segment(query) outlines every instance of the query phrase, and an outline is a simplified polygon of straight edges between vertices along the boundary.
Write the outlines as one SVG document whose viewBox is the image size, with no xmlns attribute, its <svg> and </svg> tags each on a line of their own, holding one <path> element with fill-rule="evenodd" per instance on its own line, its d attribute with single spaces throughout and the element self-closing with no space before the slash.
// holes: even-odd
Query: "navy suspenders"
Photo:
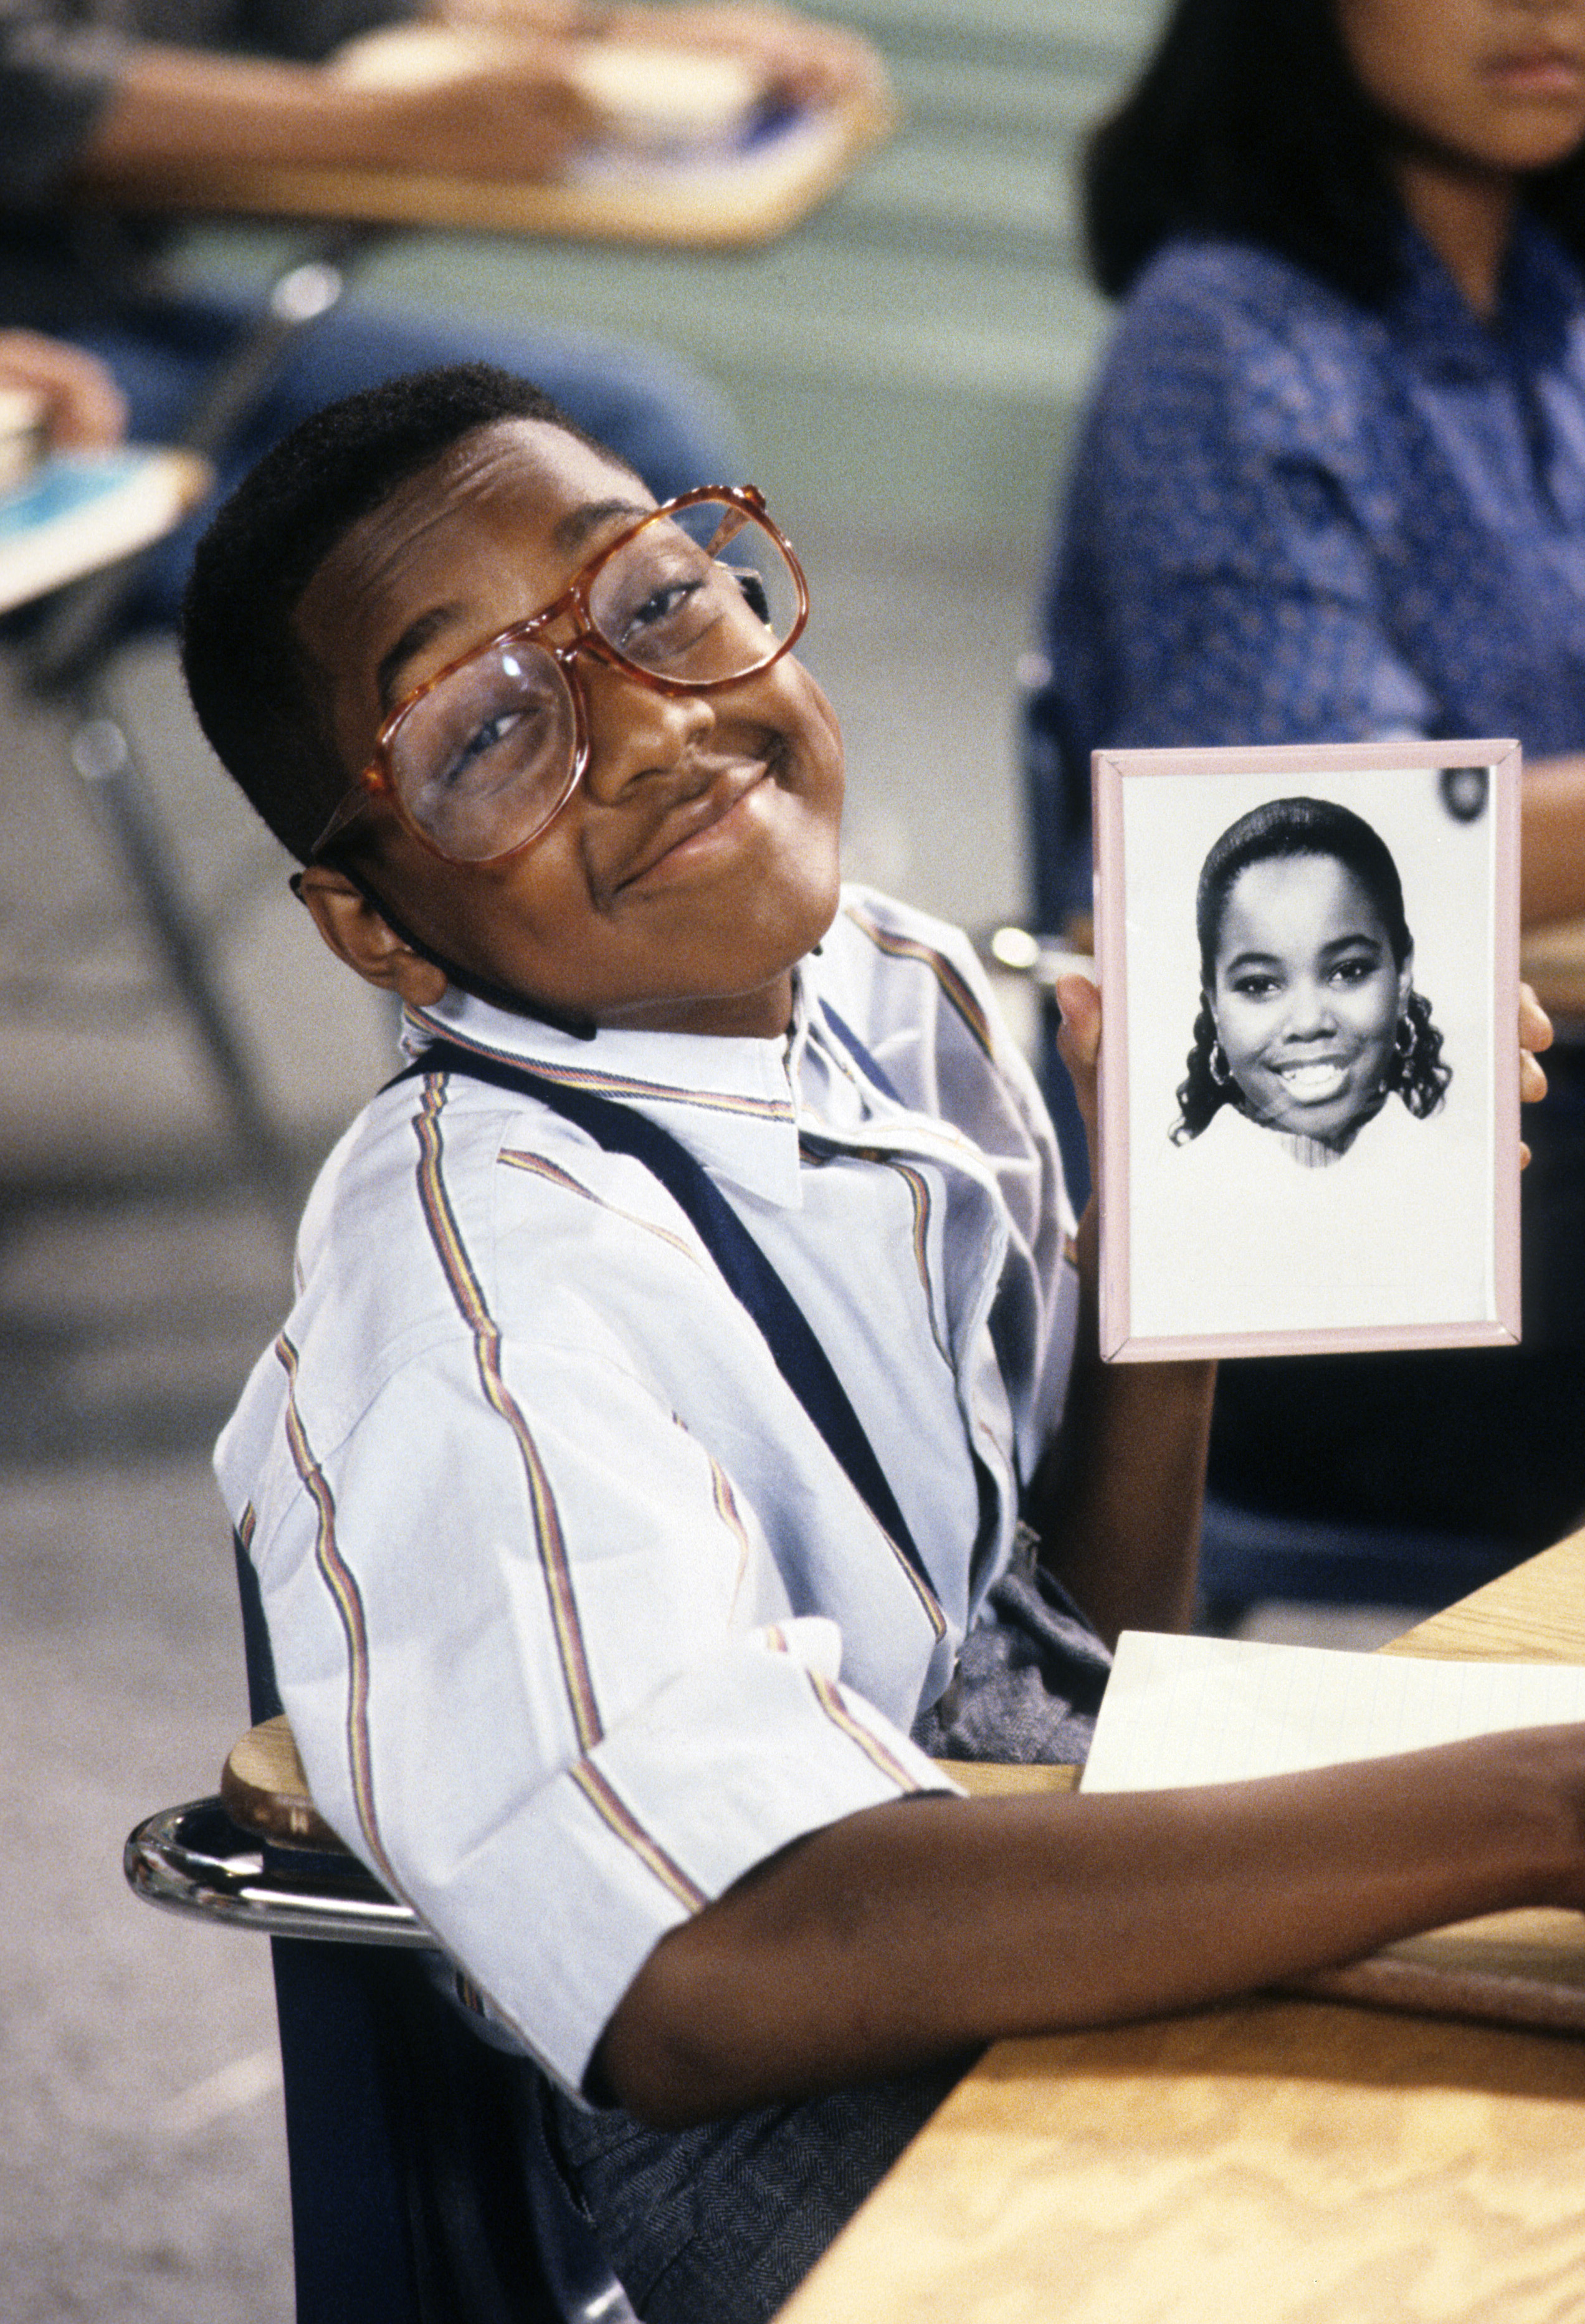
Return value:
<svg viewBox="0 0 1585 2324">
<path fill-rule="evenodd" d="M 825 1351 L 783 1281 L 700 1163 L 678 1140 L 636 1110 L 594 1093 L 442 1039 L 433 1042 L 395 1082 L 434 1072 L 457 1073 L 535 1099 L 578 1127 L 604 1149 L 634 1157 L 663 1184 L 688 1217 L 727 1284 L 759 1328 L 777 1367 L 878 1523 L 905 1555 L 926 1588 L 934 1588 L 884 1471 Z"/>
</svg>

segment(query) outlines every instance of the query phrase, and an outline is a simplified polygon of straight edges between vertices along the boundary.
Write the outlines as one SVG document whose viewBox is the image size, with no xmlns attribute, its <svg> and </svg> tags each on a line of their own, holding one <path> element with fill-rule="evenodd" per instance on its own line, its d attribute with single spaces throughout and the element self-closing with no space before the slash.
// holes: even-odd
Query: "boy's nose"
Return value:
<svg viewBox="0 0 1585 2324">
<path fill-rule="evenodd" d="M 579 672 L 585 690 L 590 748 L 585 783 L 591 795 L 610 801 L 648 773 L 672 769 L 716 724 L 711 699 L 703 695 L 666 696 L 619 670 L 585 666 Z"/>
</svg>

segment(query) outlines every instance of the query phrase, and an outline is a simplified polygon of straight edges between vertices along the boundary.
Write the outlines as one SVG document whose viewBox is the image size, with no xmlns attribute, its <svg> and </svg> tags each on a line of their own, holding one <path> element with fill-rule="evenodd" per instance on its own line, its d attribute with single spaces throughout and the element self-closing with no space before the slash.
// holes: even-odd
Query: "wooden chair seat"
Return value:
<svg viewBox="0 0 1585 2324">
<path fill-rule="evenodd" d="M 346 1853 L 341 1841 L 314 1807 L 289 1721 L 282 1713 L 253 1726 L 236 1741 L 225 1762 L 220 1783 L 220 1796 L 232 1820 L 245 1830 L 274 1843 L 328 1853 Z"/>
<path fill-rule="evenodd" d="M 343 1844 L 315 1809 L 289 1722 L 283 1713 L 251 1728 L 233 1747 L 221 1774 L 220 1794 L 228 1813 L 239 1826 L 276 1844 L 346 1854 Z M 947 1763 L 950 1774 L 973 1796 L 1000 1796 L 1016 1793 L 1071 1791 L 1080 1772 L 1073 1766 L 1020 1766 L 954 1762 Z"/>
</svg>

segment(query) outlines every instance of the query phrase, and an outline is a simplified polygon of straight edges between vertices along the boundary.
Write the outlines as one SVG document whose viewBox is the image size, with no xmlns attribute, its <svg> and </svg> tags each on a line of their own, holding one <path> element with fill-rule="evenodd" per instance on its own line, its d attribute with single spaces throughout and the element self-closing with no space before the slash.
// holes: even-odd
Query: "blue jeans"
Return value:
<svg viewBox="0 0 1585 2324">
<path fill-rule="evenodd" d="M 589 433 L 627 459 L 662 500 L 700 483 L 739 482 L 742 454 L 737 431 L 719 391 L 678 359 L 659 350 L 539 326 L 515 332 L 454 318 L 403 319 L 368 311 L 349 301 L 290 343 L 279 369 L 232 438 L 218 465 L 221 491 L 233 486 L 264 451 L 300 420 L 327 403 L 406 372 L 453 362 L 484 361 L 530 378 Z M 257 309 L 242 300 L 196 300 L 124 306 L 91 319 L 70 335 L 108 364 L 129 400 L 133 438 L 153 444 L 175 440 L 217 365 L 237 343 Z M 143 614 L 161 623 L 174 619 L 193 545 L 205 521 L 201 514 L 164 544 L 151 571 Z"/>
</svg>

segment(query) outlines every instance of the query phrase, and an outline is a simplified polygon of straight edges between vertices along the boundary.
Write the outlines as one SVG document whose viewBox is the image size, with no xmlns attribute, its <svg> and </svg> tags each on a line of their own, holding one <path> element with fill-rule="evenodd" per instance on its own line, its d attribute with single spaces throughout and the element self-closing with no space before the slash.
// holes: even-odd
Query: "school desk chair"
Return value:
<svg viewBox="0 0 1585 2324">
<path fill-rule="evenodd" d="M 126 1877 L 147 1901 L 271 1935 L 282 2066 L 299 2324 L 637 2324 L 632 2309 L 554 2171 L 525 2070 L 475 2034 L 429 1979 L 432 1941 L 410 1908 L 394 1902 L 321 1823 L 309 1803 L 281 1709 L 255 1574 L 238 1549 L 251 1716 L 259 1723 L 230 1756 L 220 1794 L 162 1811 L 139 1825 L 125 1844 Z"/>
<path fill-rule="evenodd" d="M 14 643 L 24 687 L 65 722 L 65 760 L 88 792 L 142 911 L 162 970 L 198 1039 L 226 1108 L 241 1171 L 257 1188 L 288 1239 L 294 1233 L 302 1189 L 294 1158 L 266 1098 L 252 1047 L 226 991 L 217 957 L 217 927 L 187 886 L 134 738 L 118 706 L 112 678 L 116 656 L 134 637 L 152 626 L 139 605 L 142 583 L 161 543 L 57 590 L 25 620 Z M 215 367 L 174 447 L 209 461 L 224 452 L 296 338 L 320 324 L 339 302 L 350 266 L 373 235 L 366 228 L 318 232 L 278 269 L 248 328 Z"/>
</svg>

